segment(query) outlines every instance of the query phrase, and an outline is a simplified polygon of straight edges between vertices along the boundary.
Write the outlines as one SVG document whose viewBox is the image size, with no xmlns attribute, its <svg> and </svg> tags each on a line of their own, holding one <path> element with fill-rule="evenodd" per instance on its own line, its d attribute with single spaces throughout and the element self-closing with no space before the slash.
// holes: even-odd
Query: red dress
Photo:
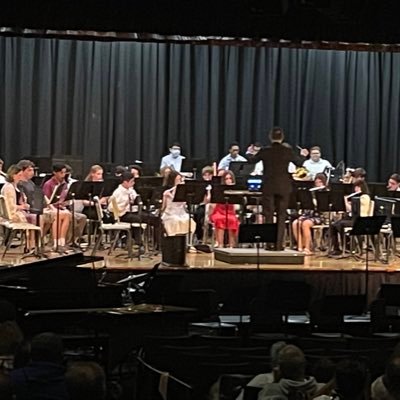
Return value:
<svg viewBox="0 0 400 400">
<path fill-rule="evenodd" d="M 214 225 L 216 229 L 226 229 L 234 231 L 237 231 L 239 227 L 239 221 L 236 215 L 235 210 L 233 204 L 216 204 L 212 213 L 210 216 L 210 220 Z"/>
</svg>

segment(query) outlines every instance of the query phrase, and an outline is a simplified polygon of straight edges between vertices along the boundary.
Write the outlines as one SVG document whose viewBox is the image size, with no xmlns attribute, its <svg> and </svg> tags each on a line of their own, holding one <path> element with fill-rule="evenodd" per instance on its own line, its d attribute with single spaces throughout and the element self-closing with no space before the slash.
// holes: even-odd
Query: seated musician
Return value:
<svg viewBox="0 0 400 400">
<path fill-rule="evenodd" d="M 103 182 L 103 175 L 104 171 L 102 166 L 96 164 L 91 166 L 88 174 L 85 178 L 85 181 L 90 182 Z M 97 213 L 93 201 L 89 199 L 82 200 L 83 208 L 82 213 L 86 215 L 88 219 L 97 220 Z M 108 202 L 108 197 L 100 197 L 100 204 L 104 207 L 106 207 Z"/>
<path fill-rule="evenodd" d="M 142 222 L 141 215 L 139 215 L 139 210 L 138 206 L 134 204 L 138 195 L 134 188 L 135 179 L 132 173 L 128 171 L 124 171 L 121 176 L 121 183 L 114 191 L 111 197 L 115 199 L 117 204 L 120 221 L 133 224 Z M 141 229 L 140 227 L 133 227 L 133 237 L 141 252 L 144 251 L 142 240 Z M 113 212 L 112 202 L 110 200 L 108 207 L 109 211 Z"/>
<path fill-rule="evenodd" d="M 239 220 L 235 213 L 235 204 L 210 204 L 209 219 L 214 224 L 216 239 L 215 247 L 224 247 L 224 233 L 227 229 L 229 240 L 229 247 L 235 247 L 236 245 L 239 226 Z M 232 171 L 226 170 L 221 177 L 221 184 L 226 185 L 235 185 L 235 177 Z"/>
<path fill-rule="evenodd" d="M 292 223 L 292 231 L 294 236 L 297 243 L 297 250 L 305 253 L 305 255 L 311 255 L 312 253 L 311 247 L 312 237 L 312 226 L 316 225 L 321 223 L 321 217 L 319 213 L 315 210 L 303 210 L 302 214 Z M 327 178 L 325 174 L 321 173 L 316 173 L 314 181 L 314 187 L 317 188 L 319 187 L 322 188 L 326 187 L 327 182 Z"/>
<path fill-rule="evenodd" d="M 9 217 L 12 222 L 27 222 L 35 224 L 36 220 L 36 215 L 29 212 L 30 206 L 25 195 L 18 187 L 19 182 L 22 180 L 22 169 L 16 165 L 12 165 L 8 168 L 6 182 L 2 188 L 1 193 L 4 197 L 10 214 Z M 28 248 L 31 249 L 35 248 L 34 235 L 30 234 L 28 238 Z"/>
<path fill-rule="evenodd" d="M 129 167 L 128 168 L 135 178 L 140 178 L 141 175 L 142 177 L 142 169 L 139 165 L 133 164 L 134 165 L 129 165 Z"/>
<path fill-rule="evenodd" d="M 360 168 L 356 170 L 363 170 L 357 172 L 357 177 L 353 182 L 353 194 L 345 197 L 345 201 L 347 214 L 341 219 L 333 223 L 331 227 L 331 240 L 333 249 L 330 254 L 333 255 L 340 255 L 342 252 L 339 246 L 339 234 L 343 238 L 344 227 L 352 227 L 355 219 L 359 216 L 363 217 L 370 215 L 371 207 L 372 205 L 370 196 L 368 186 L 365 180 L 365 170 Z M 354 193 L 359 193 L 359 203 L 351 201 Z M 364 174 L 359 174 L 364 171 Z"/>
<path fill-rule="evenodd" d="M 388 178 L 387 189 L 389 191 L 400 191 L 400 175 L 396 173 L 394 173 Z"/>
<path fill-rule="evenodd" d="M 168 176 L 166 186 L 169 188 L 163 192 L 163 199 L 161 211 L 161 217 L 164 227 L 167 236 L 173 236 L 177 235 L 188 234 L 190 229 L 190 233 L 193 234 L 196 228 L 196 224 L 194 220 L 190 219 L 186 207 L 186 202 L 177 202 L 173 201 L 178 184 L 185 184 L 182 177 L 176 170 L 172 170 Z M 191 241 L 189 237 L 189 244 Z"/>
<path fill-rule="evenodd" d="M 26 195 L 27 201 L 32 209 L 34 206 L 34 202 L 35 190 L 40 190 L 36 186 L 32 180 L 34 173 L 34 168 L 35 166 L 33 162 L 29 160 L 20 160 L 17 165 L 19 167 L 22 169 L 22 178 L 17 187 Z M 47 235 L 46 234 L 51 225 L 52 233 L 53 237 L 56 237 L 56 231 L 57 227 L 56 223 L 55 212 L 49 208 L 49 207 L 45 202 L 43 196 L 43 204 L 37 205 L 36 206 L 37 207 L 43 206 L 43 213 L 44 214 L 40 215 L 39 222 L 43 235 Z M 41 187 L 40 189 L 41 193 L 42 191 Z"/>
<path fill-rule="evenodd" d="M 71 212 L 66 208 L 65 201 L 68 190 L 65 178 L 67 171 L 65 164 L 53 164 L 53 177 L 43 184 L 43 192 L 49 204 L 49 208 L 55 213 L 56 221 L 56 226 L 58 226 L 58 231 L 56 228 L 56 234 L 53 238 L 53 244 L 54 248 L 66 246 L 66 237 L 72 217 Z M 59 197 L 50 204 L 53 195 L 59 186 L 62 186 Z"/>
<path fill-rule="evenodd" d="M 170 153 L 162 157 L 160 165 L 160 171 L 165 167 L 169 167 L 174 170 L 178 172 L 180 172 L 182 167 L 182 163 L 185 158 L 185 157 L 181 155 L 181 146 L 178 142 L 173 142 L 169 148 Z"/>
<path fill-rule="evenodd" d="M 3 170 L 4 165 L 4 161 L 0 158 L 0 184 L 2 184 L 6 183 L 6 179 L 7 175 Z"/>
<path fill-rule="evenodd" d="M 81 212 L 83 208 L 83 203 L 79 200 L 72 199 L 67 202 L 67 208 L 73 215 L 73 225 L 71 222 L 69 229 L 67 233 L 67 243 L 71 243 L 73 245 L 77 245 L 81 242 L 84 231 L 87 225 L 87 216 Z M 67 192 L 75 181 L 77 183 L 77 179 L 73 178 L 72 176 L 74 172 L 71 166 L 65 163 L 66 171 L 66 175 L 65 180 L 67 184 Z M 72 228 L 74 228 L 74 232 L 72 232 Z"/>
<path fill-rule="evenodd" d="M 316 174 L 324 172 L 326 168 L 332 168 L 331 164 L 328 160 L 321 158 L 321 148 L 318 146 L 314 146 L 310 148 L 310 158 L 304 161 L 303 165 L 309 173 L 311 179 L 315 179 Z"/>
</svg>

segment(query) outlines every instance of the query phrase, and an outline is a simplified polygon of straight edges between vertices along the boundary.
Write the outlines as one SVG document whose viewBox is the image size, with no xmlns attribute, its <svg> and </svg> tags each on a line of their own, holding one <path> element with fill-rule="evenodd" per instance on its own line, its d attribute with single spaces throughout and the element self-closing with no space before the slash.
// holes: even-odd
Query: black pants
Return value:
<svg viewBox="0 0 400 400">
<path fill-rule="evenodd" d="M 273 223 L 274 212 L 276 211 L 277 215 L 277 233 L 276 250 L 284 250 L 284 245 L 285 225 L 286 221 L 288 204 L 289 204 L 290 193 L 278 194 L 270 194 L 268 193 L 263 195 L 263 212 L 267 223 Z"/>
<path fill-rule="evenodd" d="M 127 213 L 123 215 L 120 219 L 121 222 L 134 223 L 142 223 L 141 216 L 140 217 L 138 213 L 127 212 Z M 141 228 L 139 227 L 133 227 L 132 230 L 132 234 L 136 244 L 138 245 L 142 245 L 142 235 Z"/>
<path fill-rule="evenodd" d="M 196 228 L 195 233 L 196 237 L 200 242 L 203 238 L 204 229 L 205 215 L 205 205 L 201 203 L 196 209 L 193 215 L 193 218 L 196 223 Z"/>
<path fill-rule="evenodd" d="M 344 228 L 347 227 L 352 227 L 353 225 L 353 220 L 349 218 L 344 218 L 335 222 L 331 225 L 331 243 L 334 250 L 340 250 L 339 245 L 339 234 L 342 238 L 344 232 Z"/>
</svg>

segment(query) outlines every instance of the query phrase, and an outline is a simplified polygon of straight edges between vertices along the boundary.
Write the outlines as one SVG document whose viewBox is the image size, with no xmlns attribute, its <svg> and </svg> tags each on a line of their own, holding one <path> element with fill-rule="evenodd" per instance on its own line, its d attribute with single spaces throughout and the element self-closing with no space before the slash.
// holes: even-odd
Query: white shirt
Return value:
<svg viewBox="0 0 400 400">
<path fill-rule="evenodd" d="M 172 167 L 175 171 L 180 172 L 181 170 L 182 164 L 182 160 L 186 159 L 185 158 L 184 156 L 180 155 L 176 157 L 173 157 L 171 153 L 161 158 L 160 170 L 165 167 Z"/>
<path fill-rule="evenodd" d="M 317 173 L 321 173 L 324 172 L 325 168 L 328 167 L 332 167 L 331 163 L 327 160 L 321 158 L 318 162 L 315 162 L 310 159 L 304 161 L 303 165 L 309 172 L 310 176 L 314 179 L 314 178 Z"/>
<path fill-rule="evenodd" d="M 126 188 L 120 184 L 115 190 L 112 195 L 115 199 L 117 203 L 118 208 L 120 212 L 121 217 L 128 212 L 138 212 L 138 207 L 133 205 L 136 198 L 138 196 L 136 191 L 132 188 Z M 112 205 L 111 201 L 107 208 L 112 212 Z"/>
<path fill-rule="evenodd" d="M 250 174 L 253 175 L 257 176 L 259 175 L 263 175 L 263 161 L 261 160 L 255 164 L 255 167 L 252 173 Z"/>
<path fill-rule="evenodd" d="M 229 154 L 222 158 L 219 163 L 218 166 L 218 170 L 228 170 L 231 162 L 247 162 L 248 160 L 242 156 L 241 155 L 237 155 L 234 159 L 230 153 Z"/>
</svg>

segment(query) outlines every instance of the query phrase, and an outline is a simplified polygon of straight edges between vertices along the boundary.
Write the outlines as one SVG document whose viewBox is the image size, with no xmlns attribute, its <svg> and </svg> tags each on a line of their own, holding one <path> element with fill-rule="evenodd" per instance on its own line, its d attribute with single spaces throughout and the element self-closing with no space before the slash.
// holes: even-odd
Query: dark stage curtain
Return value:
<svg viewBox="0 0 400 400">
<path fill-rule="evenodd" d="M 159 158 L 167 152 L 168 144 L 176 140 L 181 142 L 185 156 L 206 161 L 217 160 L 226 153 L 229 142 L 238 140 L 244 150 L 253 139 L 267 143 L 266 132 L 274 125 L 280 125 L 287 131 L 287 142 L 304 146 L 321 145 L 324 157 L 335 163 L 343 159 L 350 167 L 365 166 L 371 180 L 386 180 L 390 173 L 399 169 L 398 152 L 400 73 L 400 54 L 277 48 L 191 45 L 187 44 L 88 41 L 14 37 L 0 37 L 0 152 L 7 164 L 29 154 L 34 155 L 70 154 L 83 159 L 85 167 L 98 162 L 126 162 L 141 159 L 158 168 Z"/>
</svg>

